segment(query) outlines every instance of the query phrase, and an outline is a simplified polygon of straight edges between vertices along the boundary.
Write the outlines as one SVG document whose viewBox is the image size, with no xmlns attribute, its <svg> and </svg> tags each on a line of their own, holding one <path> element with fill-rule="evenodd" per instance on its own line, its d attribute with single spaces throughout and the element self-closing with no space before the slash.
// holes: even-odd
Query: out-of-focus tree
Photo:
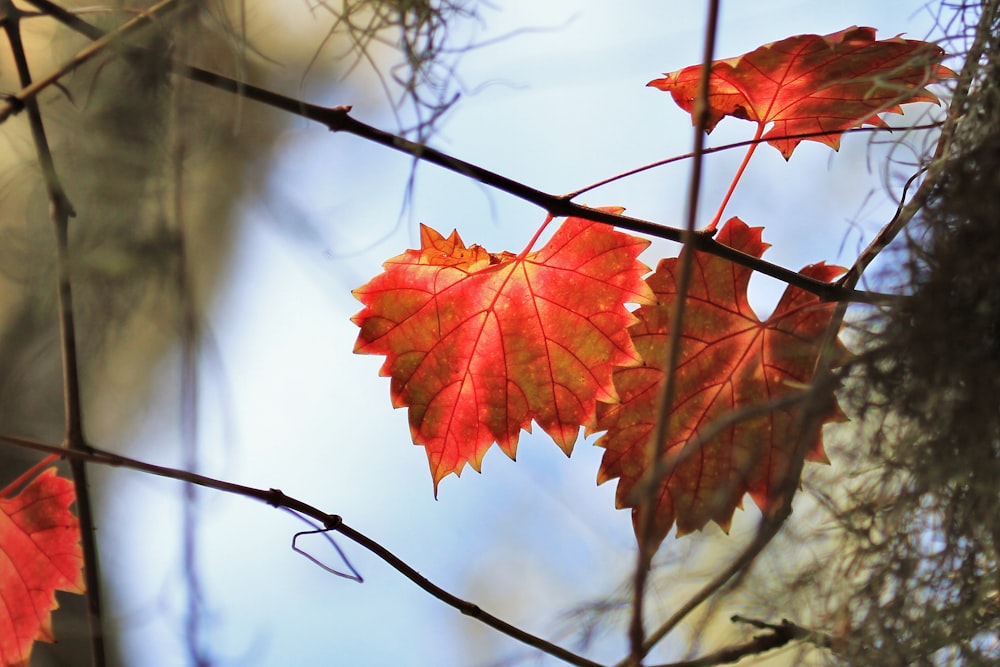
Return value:
<svg viewBox="0 0 1000 667">
<path fill-rule="evenodd" d="M 476 16 L 475 2 L 406 3 L 371 0 L 316 4 L 237 0 L 206 3 L 181 0 L 134 36 L 122 39 L 42 93 L 38 100 L 57 171 L 76 214 L 68 227 L 85 431 L 96 442 L 128 425 L 132 409 L 143 404 L 161 355 L 181 349 L 183 397 L 170 398 L 189 408 L 197 402 L 193 379 L 205 313 L 229 260 L 242 205 L 260 191 L 292 117 L 171 73 L 174 62 L 202 67 L 240 81 L 295 93 L 307 81 L 335 81 L 353 66 L 370 70 L 368 87 L 424 137 L 453 98 L 444 33 L 449 21 Z M 22 114 L 2 125 L 0 232 L 0 419 L 4 432 L 58 443 L 64 431 L 64 396 L 57 296 L 57 266 L 48 194 L 26 117 Z M 32 75 L 39 78 L 66 62 L 92 41 L 69 21 L 60 21 L 59 8 L 90 23 L 91 32 L 112 30 L 157 3 L 115 1 L 99 7 L 75 0 L 55 6 L 44 1 L 0 5 L 8 19 L 21 12 L 18 22 Z M 80 598 L 68 597 L 58 621 L 59 644 L 38 648 L 37 661 L 52 653 L 57 664 L 87 664 L 87 628 Z M 19 449 L 0 448 L 0 487 L 18 476 L 34 458 Z M 3 48 L 0 88 L 12 92 L 22 88 L 10 49 Z M 114 493 L 97 469 L 92 473 L 95 496 Z M 197 451 L 186 452 L 186 462 L 197 468 Z"/>
</svg>

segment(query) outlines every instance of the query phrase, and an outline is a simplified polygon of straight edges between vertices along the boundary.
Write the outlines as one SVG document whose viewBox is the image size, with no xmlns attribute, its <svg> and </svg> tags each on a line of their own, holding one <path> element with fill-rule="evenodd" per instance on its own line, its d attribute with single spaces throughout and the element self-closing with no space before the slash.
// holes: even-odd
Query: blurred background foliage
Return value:
<svg viewBox="0 0 1000 667">
<path fill-rule="evenodd" d="M 287 127 L 301 120 L 169 73 L 172 59 L 295 96 L 315 82 L 338 82 L 348 71 L 361 70 L 359 95 L 377 99 L 394 111 L 401 130 L 425 138 L 455 95 L 447 70 L 459 51 L 444 34 L 450 22 L 477 18 L 476 1 L 349 0 L 341 3 L 252 0 L 180 1 L 169 13 L 133 37 L 115 45 L 38 97 L 57 169 L 77 214 L 70 222 L 70 250 L 86 435 L 97 445 L 125 427 L 149 396 L 161 356 L 179 349 L 186 364 L 193 361 L 203 330 L 204 317 L 229 262 L 242 206 L 260 192 Z M 0 126 L 0 404 L 0 427 L 4 432 L 49 442 L 61 442 L 64 427 L 56 284 L 55 242 L 46 190 L 26 118 L 22 113 Z M 45 76 L 90 42 L 23 1 L 21 28 L 33 77 Z M 57 615 L 58 644 L 37 646 L 35 664 L 89 664 L 82 597 L 59 596 L 68 612 Z M 109 2 L 101 5 L 75 0 L 61 4 L 101 30 L 112 30 L 154 2 Z M 5 446 L 0 449 L 0 486 L 17 476 L 36 456 Z M 12 93 L 21 88 L 7 42 L 0 51 L 0 90 Z M 91 482 L 99 503 L 107 498 L 106 475 L 95 469 Z M 181 382 L 182 392 L 194 392 L 191 382 Z M 180 405 L 191 404 L 192 396 L 181 396 Z M 197 463 L 196 451 L 185 460 Z"/>
</svg>

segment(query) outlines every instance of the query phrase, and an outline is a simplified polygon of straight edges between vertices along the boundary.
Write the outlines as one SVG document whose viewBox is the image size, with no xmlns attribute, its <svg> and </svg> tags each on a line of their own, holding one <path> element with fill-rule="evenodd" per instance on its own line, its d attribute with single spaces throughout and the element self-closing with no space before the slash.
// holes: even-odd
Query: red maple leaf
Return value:
<svg viewBox="0 0 1000 667">
<path fill-rule="evenodd" d="M 10 494 L 37 470 L 37 466 L 0 492 L 0 667 L 27 665 L 35 641 L 53 641 L 50 613 L 58 607 L 55 590 L 83 593 L 82 565 L 79 523 L 68 507 L 76 500 L 71 481 L 57 475 L 55 467 L 46 469 L 15 495 Z"/>
<path fill-rule="evenodd" d="M 745 293 L 752 270 L 714 255 L 696 252 L 683 327 L 675 397 L 668 423 L 668 439 L 663 450 L 665 461 L 719 419 L 739 409 L 774 400 L 798 390 L 812 378 L 820 339 L 831 319 L 834 304 L 820 302 L 816 296 L 790 285 L 772 315 L 762 323 L 751 310 Z M 785 407 L 726 427 L 717 437 L 708 439 L 664 477 L 655 494 L 654 543 L 659 544 L 676 522 L 679 534 L 701 529 L 711 519 L 726 529 L 746 492 L 765 513 L 780 500 L 780 484 L 790 467 L 790 456 L 797 444 L 789 434 L 797 410 Z M 596 443 L 606 449 L 597 482 L 619 477 L 616 500 L 619 507 L 636 507 L 633 490 L 647 472 L 647 444 L 656 423 L 659 396 L 663 382 L 670 314 L 676 297 L 674 273 L 678 259 L 663 259 L 648 281 L 659 303 L 640 307 L 630 333 L 646 365 L 615 370 L 614 381 L 622 402 L 599 406 L 597 430 L 608 430 Z M 758 258 L 768 246 L 760 241 L 761 228 L 750 228 L 738 218 L 731 218 L 719 233 L 719 241 Z M 843 270 L 820 263 L 802 270 L 802 274 L 829 281 Z M 819 433 L 807 454 L 807 460 L 826 461 Z M 825 417 L 829 420 L 840 418 L 839 408 L 834 403 Z M 838 354 L 846 354 L 838 342 Z"/>
<path fill-rule="evenodd" d="M 391 377 L 391 394 L 394 407 L 407 407 L 413 442 L 426 448 L 435 488 L 445 475 L 461 472 L 467 461 L 478 471 L 484 455 L 495 441 L 509 457 L 514 458 L 520 430 L 530 431 L 532 419 L 569 455 L 582 425 L 593 425 L 597 403 L 618 400 L 612 380 L 612 369 L 641 363 L 626 330 L 634 320 L 624 303 L 651 303 L 652 296 L 642 277 L 649 269 L 636 259 L 649 242 L 579 218 L 568 218 L 543 248 L 535 252 L 491 254 L 479 246 L 466 247 L 455 231 L 447 239 L 432 229 L 422 226 L 420 250 L 409 250 L 385 263 L 386 271 L 352 293 L 367 306 L 352 320 L 361 327 L 354 352 L 387 356 L 380 374 Z"/>
<path fill-rule="evenodd" d="M 914 102 L 938 102 L 938 98 L 926 89 L 927 84 L 956 75 L 940 64 L 945 52 L 935 44 L 897 37 L 876 41 L 874 28 L 852 27 L 826 36 L 810 34 L 794 36 L 758 48 L 739 57 L 712 62 L 709 83 L 709 115 L 706 130 L 710 132 L 725 115 L 758 122 L 760 127 L 773 122 L 773 126 L 763 137 L 787 159 L 802 140 L 791 135 L 818 132 L 824 134 L 807 138 L 837 149 L 843 131 L 866 124 L 887 128 L 879 113 L 903 113 L 900 104 Z M 676 103 L 688 112 L 693 110 L 702 66 L 695 65 L 670 73 L 647 84 L 671 93 Z"/>
</svg>

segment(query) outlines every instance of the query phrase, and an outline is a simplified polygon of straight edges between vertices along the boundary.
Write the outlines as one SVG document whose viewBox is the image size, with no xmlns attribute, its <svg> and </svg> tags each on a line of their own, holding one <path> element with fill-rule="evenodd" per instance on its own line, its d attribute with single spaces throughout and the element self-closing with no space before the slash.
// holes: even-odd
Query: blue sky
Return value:
<svg viewBox="0 0 1000 667">
<path fill-rule="evenodd" d="M 410 443 L 405 413 L 390 407 L 387 378 L 377 377 L 382 359 L 351 354 L 357 329 L 348 318 L 361 308 L 349 292 L 379 272 L 381 262 L 415 244 L 418 221 L 496 250 L 520 250 L 545 216 L 542 210 L 430 166 L 419 167 L 411 200 L 401 218 L 410 161 L 383 148 L 295 120 L 289 130 L 266 191 L 249 203 L 229 278 L 211 315 L 212 345 L 202 372 L 202 444 L 209 474 L 257 487 L 275 487 L 333 513 L 386 546 L 448 590 L 530 631 L 569 644 L 564 611 L 612 593 L 627 577 L 635 556 L 629 515 L 613 509 L 614 484 L 594 485 L 601 451 L 581 439 L 570 461 L 543 435 L 523 435 L 516 465 L 497 450 L 486 455 L 483 473 L 445 478 L 435 501 L 424 452 Z M 649 0 L 614 3 L 517 0 L 485 12 L 484 39 L 527 27 L 538 28 L 464 55 L 458 71 L 468 89 L 430 143 L 439 149 L 544 190 L 562 193 L 645 163 L 691 150 L 691 121 L 666 94 L 644 87 L 650 79 L 700 60 L 704 9 L 698 4 Z M 237 497 L 202 494 L 201 550 L 212 653 L 222 665 L 490 665 L 531 651 L 438 603 L 363 550 L 338 540 L 367 581 L 362 586 L 329 575 L 289 549 L 290 536 L 301 525 L 284 513 Z M 839 155 L 818 144 L 803 144 L 788 164 L 773 150 L 760 149 L 727 211 L 765 229 L 766 259 L 794 268 L 822 260 L 847 264 L 890 216 L 901 179 L 883 181 L 878 165 L 884 152 L 861 135 L 846 138 Z M 179 552 L 163 540 L 163 526 L 179 526 L 180 493 L 176 484 L 117 471 L 123 499 L 105 509 L 106 571 L 121 573 L 113 597 L 132 665 L 183 665 Z M 786 1 L 723 4 L 717 57 L 729 57 L 796 33 L 830 33 L 852 25 L 874 25 L 882 36 L 926 37 L 933 23 L 919 2 Z M 636 216 L 680 227 L 689 166 L 682 162 L 588 193 L 581 203 L 624 206 Z M 364 92 L 365 72 L 345 84 L 308 81 L 303 93 L 313 102 L 354 105 L 357 119 L 391 130 L 394 122 L 377 92 Z M 134 427 L 139 456 L 170 462 L 163 452 L 176 447 L 177 415 L 167 406 Z M 730 548 L 756 512 L 748 508 L 727 540 L 716 531 L 665 544 L 666 556 Z M 702 202 L 709 217 L 743 154 L 710 156 Z M 783 287 L 755 277 L 751 302 L 765 317 Z M 626 651 L 623 634 L 605 637 L 587 653 L 596 660 L 617 661 Z M 750 123 L 723 122 L 708 141 L 713 145 L 750 138 Z M 684 586 L 681 569 L 677 587 L 658 582 L 651 595 L 670 610 Z M 672 244 L 657 241 L 644 260 L 649 265 L 677 250 Z M 550 658 L 523 664 L 560 664 Z"/>
</svg>

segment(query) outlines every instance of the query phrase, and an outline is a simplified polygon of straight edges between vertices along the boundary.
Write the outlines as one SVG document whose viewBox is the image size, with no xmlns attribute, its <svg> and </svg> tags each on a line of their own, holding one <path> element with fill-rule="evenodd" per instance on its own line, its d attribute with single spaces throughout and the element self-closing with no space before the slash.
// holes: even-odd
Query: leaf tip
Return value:
<svg viewBox="0 0 1000 667">
<path fill-rule="evenodd" d="M 664 73 L 663 77 L 649 81 L 646 85 L 646 87 L 653 87 L 668 92 L 672 84 L 671 75 L 670 73 Z"/>
</svg>

